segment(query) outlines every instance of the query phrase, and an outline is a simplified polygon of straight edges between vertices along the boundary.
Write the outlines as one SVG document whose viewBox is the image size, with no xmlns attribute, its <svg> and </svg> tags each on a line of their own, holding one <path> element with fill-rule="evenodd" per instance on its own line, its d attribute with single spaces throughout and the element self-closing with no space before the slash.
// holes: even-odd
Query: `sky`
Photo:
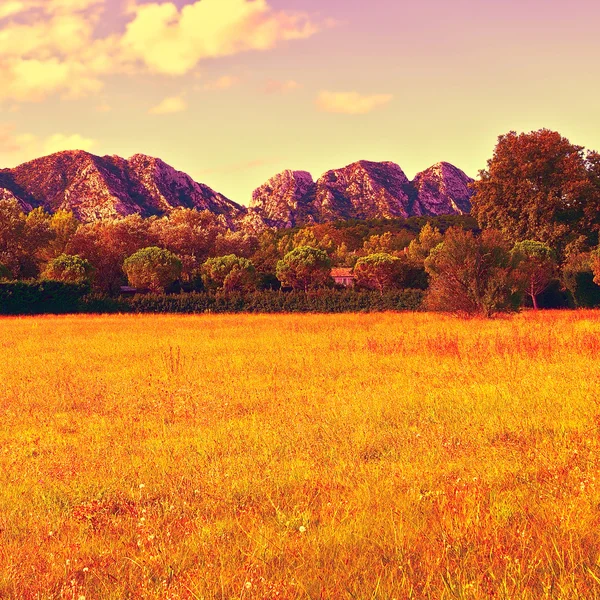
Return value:
<svg viewBox="0 0 600 600">
<path fill-rule="evenodd" d="M 409 177 L 440 161 L 449 161 L 475 178 L 491 156 L 498 136 L 509 131 L 531 131 L 546 127 L 560 132 L 574 143 L 600 151 L 600 69 L 597 58 L 600 53 L 600 2 L 585 0 L 296 0 L 0 0 L 0 169 L 60 150 L 80 149 L 103 155 L 129 156 L 140 153 L 156 156 L 242 205 L 250 202 L 252 190 L 283 169 L 308 170 L 316 177 L 360 159 L 397 162 Z"/>
</svg>

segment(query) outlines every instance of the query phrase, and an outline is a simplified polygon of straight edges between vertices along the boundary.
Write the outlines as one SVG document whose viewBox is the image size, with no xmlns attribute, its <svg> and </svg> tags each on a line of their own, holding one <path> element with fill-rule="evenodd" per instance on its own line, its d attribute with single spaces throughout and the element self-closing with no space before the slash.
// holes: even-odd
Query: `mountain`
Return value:
<svg viewBox="0 0 600 600">
<path fill-rule="evenodd" d="M 417 191 L 419 205 L 424 214 L 431 215 L 454 214 L 465 214 L 470 212 L 471 208 L 470 199 L 473 193 L 468 186 L 474 181 L 462 171 L 449 163 L 441 162 L 416 175 L 413 184 Z"/>
<path fill-rule="evenodd" d="M 470 200 L 472 193 L 468 186 L 473 180 L 462 171 L 449 163 L 441 162 L 416 175 L 412 183 L 397 164 L 390 162 L 359 161 L 343 168 L 329 171 L 314 183 L 311 175 L 304 171 L 286 171 L 272 178 L 254 192 L 248 213 L 262 218 L 266 225 L 282 228 L 307 224 L 352 219 L 365 219 L 419 216 L 434 216 L 446 214 L 464 214 L 470 212 Z"/>
<path fill-rule="evenodd" d="M 195 208 L 223 215 L 228 222 L 245 213 L 245 209 L 205 185 L 194 182 L 187 174 L 177 171 L 159 159 L 139 154 L 126 160 L 117 156 L 100 157 L 83 151 L 67 151 L 36 159 L 12 169 L 0 170 L 0 198 L 16 198 L 26 210 L 40 206 L 51 212 L 61 209 L 71 210 L 81 221 L 92 221 L 137 213 L 145 217 L 164 214 L 176 208 Z"/>
<path fill-rule="evenodd" d="M 49 212 L 64 209 L 72 211 L 80 220 L 86 222 L 138 214 L 144 217 L 167 214 L 175 208 L 191 208 L 209 211 L 220 216 L 229 227 L 258 231 L 268 227 L 287 228 L 309 224 L 351 219 L 368 219 L 469 213 L 472 193 L 468 185 L 473 180 L 459 169 L 448 163 L 441 162 L 418 174 L 411 182 L 398 165 L 391 162 L 358 161 L 343 168 L 328 171 L 316 181 L 309 172 L 287 170 L 275 176 L 254 191 L 249 208 L 239 205 L 205 185 L 194 181 L 190 176 L 173 168 L 158 158 L 137 154 L 127 160 L 116 156 L 98 156 L 82 151 L 65 151 L 31 161 L 14 168 L 0 170 L 0 200 L 16 199 L 26 212 L 40 206 Z"/>
<path fill-rule="evenodd" d="M 290 228 L 299 223 L 309 223 L 315 220 L 313 215 L 316 186 L 311 174 L 305 171 L 296 171 L 286 170 L 272 178 L 253 192 L 252 199 L 250 206 L 251 211 L 262 217 L 266 224 L 280 228 Z"/>
</svg>

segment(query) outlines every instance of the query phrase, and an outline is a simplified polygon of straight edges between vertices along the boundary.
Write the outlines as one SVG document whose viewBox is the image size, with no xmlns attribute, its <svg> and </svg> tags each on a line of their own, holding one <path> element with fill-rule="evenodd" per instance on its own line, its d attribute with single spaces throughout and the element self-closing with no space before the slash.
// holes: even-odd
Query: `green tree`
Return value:
<svg viewBox="0 0 600 600">
<path fill-rule="evenodd" d="M 11 200 L 0 200 L 0 262 L 11 272 L 12 276 L 16 278 L 20 276 L 22 259 L 26 252 L 24 247 L 25 229 L 25 216 L 20 205 L 16 199 Z"/>
<path fill-rule="evenodd" d="M 472 212 L 482 228 L 495 228 L 501 230 L 510 241 L 515 242 L 530 239 L 539 240 L 558 250 L 562 254 L 566 244 L 583 234 L 593 246 L 597 243 L 600 226 L 600 184 L 595 183 L 596 178 L 600 183 L 600 161 L 593 152 L 585 155 L 583 148 L 572 144 L 558 133 L 543 129 L 535 132 L 518 134 L 513 132 L 500 136 L 492 158 L 488 162 L 487 169 L 479 172 L 479 180 L 473 183 Z"/>
<path fill-rule="evenodd" d="M 93 284 L 94 288 L 104 293 L 114 293 L 125 281 L 125 276 L 123 270 L 123 263 L 126 257 L 130 256 L 140 249 L 156 245 L 156 238 L 149 230 L 149 220 L 145 220 L 136 214 L 120 219 L 101 221 L 81 225 L 70 239 L 66 253 L 80 256 L 88 260 L 94 267 L 96 271 Z"/>
<path fill-rule="evenodd" d="M 592 265 L 593 259 L 592 252 L 574 251 L 568 254 L 561 267 L 561 279 L 564 286 L 570 293 L 576 307 L 586 308 L 593 307 L 600 305 L 600 286 L 595 283 L 595 277 Z"/>
<path fill-rule="evenodd" d="M 62 254 L 51 260 L 46 266 L 42 274 L 42 279 L 46 279 L 72 283 L 90 283 L 93 278 L 94 273 L 94 269 L 90 262 L 76 255 L 70 255 Z"/>
<path fill-rule="evenodd" d="M 399 281 L 402 276 L 406 262 L 397 257 L 387 253 L 376 253 L 358 259 L 354 268 L 354 273 L 357 285 L 378 290 L 382 295 L 384 290 L 389 288 L 398 287 Z"/>
<path fill-rule="evenodd" d="M 512 257 L 516 280 L 520 281 L 524 291 L 531 299 L 534 309 L 538 310 L 538 296 L 547 289 L 550 283 L 555 279 L 557 272 L 557 265 L 554 252 L 547 244 L 531 240 L 526 240 L 516 243 L 512 250 Z"/>
<path fill-rule="evenodd" d="M 308 246 L 300 246 L 290 251 L 277 263 L 276 274 L 282 285 L 291 287 L 295 289 L 307 291 L 308 289 L 321 287 L 327 284 L 330 280 L 331 262 L 326 252 L 323 250 Z"/>
<path fill-rule="evenodd" d="M 512 292 L 515 286 L 511 264 L 510 246 L 501 233 L 495 230 L 486 230 L 477 238 L 473 233 L 457 228 L 450 228 L 446 233 L 444 241 L 433 249 L 425 262 L 425 267 L 430 277 L 430 285 L 427 298 L 428 306 L 433 309 L 468 315 L 480 315 L 488 318 L 497 312 L 509 310 L 512 306 Z"/>
<path fill-rule="evenodd" d="M 232 254 L 224 256 L 210 258 L 202 265 L 201 270 L 202 277 L 205 287 L 209 289 L 230 292 L 245 292 L 255 290 L 257 282 L 255 268 L 251 261 L 245 258 Z"/>
<path fill-rule="evenodd" d="M 12 278 L 12 274 L 9 268 L 4 265 L 0 263 L 0 281 L 13 279 Z"/>
<path fill-rule="evenodd" d="M 164 292 L 166 288 L 179 279 L 182 269 L 182 264 L 179 258 L 168 250 L 156 247 L 150 247 L 139 250 L 125 260 L 123 264 L 123 269 L 131 286 L 139 288 L 147 288 L 156 293 Z"/>
<path fill-rule="evenodd" d="M 411 241 L 407 249 L 407 255 L 411 261 L 417 264 L 422 264 L 429 255 L 432 249 L 443 241 L 443 235 L 439 229 L 435 228 L 428 222 L 423 227 L 415 239 Z"/>
</svg>

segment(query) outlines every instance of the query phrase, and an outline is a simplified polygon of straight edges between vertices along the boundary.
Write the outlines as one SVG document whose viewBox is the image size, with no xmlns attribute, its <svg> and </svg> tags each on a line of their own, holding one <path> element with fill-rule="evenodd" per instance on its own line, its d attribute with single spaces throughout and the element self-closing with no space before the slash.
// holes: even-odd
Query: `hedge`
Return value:
<svg viewBox="0 0 600 600">
<path fill-rule="evenodd" d="M 188 293 L 168 295 L 157 295 L 151 294 L 117 298 L 93 295 L 84 298 L 80 308 L 81 312 L 92 313 L 181 313 L 185 314 L 204 313 L 269 313 L 302 312 L 329 313 L 419 310 L 425 293 L 420 290 L 410 290 L 392 291 L 381 294 L 377 292 L 345 290 L 319 290 L 312 292 L 294 292 L 264 291 L 247 294 L 230 294 Z"/>
<path fill-rule="evenodd" d="M 88 284 L 71 283 L 49 280 L 43 281 L 20 281 L 0 282 L 0 315 L 16 315 L 49 313 L 53 314 L 78 312 L 81 308 L 83 296 L 90 291 Z"/>
</svg>

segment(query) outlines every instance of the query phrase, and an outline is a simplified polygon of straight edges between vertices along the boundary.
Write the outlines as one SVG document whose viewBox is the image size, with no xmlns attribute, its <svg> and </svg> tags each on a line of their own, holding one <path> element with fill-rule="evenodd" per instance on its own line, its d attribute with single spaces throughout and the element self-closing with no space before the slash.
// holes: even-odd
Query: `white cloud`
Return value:
<svg viewBox="0 0 600 600">
<path fill-rule="evenodd" d="M 80 134 L 70 134 L 56 133 L 46 137 L 41 137 L 28 133 L 17 133 L 12 125 L 0 125 L 0 157 L 3 167 L 7 164 L 14 166 L 38 157 L 66 150 L 79 150 L 90 151 L 96 146 L 96 141 Z"/>
<path fill-rule="evenodd" d="M 179 9 L 173 2 L 161 1 L 139 4 L 134 0 L 130 0 L 125 31 L 98 38 L 96 29 L 103 11 L 108 5 L 107 0 L 0 0 L 0 100 L 39 101 L 51 94 L 78 96 L 99 92 L 105 77 L 112 74 L 147 72 L 180 76 L 190 73 L 205 59 L 222 57 L 253 50 L 268 50 L 287 40 L 308 38 L 330 23 L 315 24 L 309 14 L 273 9 L 268 0 L 195 0 Z M 220 84 L 225 88 L 226 78 Z"/>
<path fill-rule="evenodd" d="M 274 11 L 265 0 L 201 0 L 185 6 L 180 10 L 172 3 L 156 3 L 134 6 L 135 17 L 127 26 L 127 30 L 121 41 L 125 54 L 130 58 L 140 62 L 153 72 L 177 75 L 188 74 L 202 59 L 226 56 L 250 50 L 266 50 L 272 48 L 282 41 L 310 37 L 319 30 L 306 14 Z"/>
<path fill-rule="evenodd" d="M 149 109 L 148 114 L 156 115 L 171 114 L 185 111 L 187 108 L 187 103 L 182 97 L 176 96 L 168 97 L 163 100 L 157 105 Z"/>
<path fill-rule="evenodd" d="M 393 99 L 393 95 L 387 94 L 363 95 L 356 92 L 339 92 L 321 91 L 316 100 L 316 104 L 320 111 L 326 112 L 353 115 L 369 113 L 376 109 L 386 105 Z"/>
</svg>

